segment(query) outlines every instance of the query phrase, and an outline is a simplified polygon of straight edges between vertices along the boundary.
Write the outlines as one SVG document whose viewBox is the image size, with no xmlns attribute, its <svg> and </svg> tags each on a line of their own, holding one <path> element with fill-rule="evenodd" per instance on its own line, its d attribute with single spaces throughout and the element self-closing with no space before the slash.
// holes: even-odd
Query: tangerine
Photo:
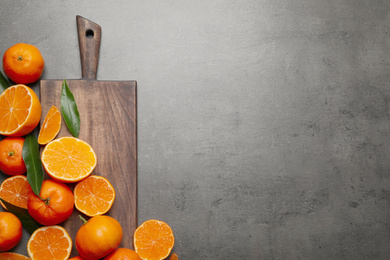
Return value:
<svg viewBox="0 0 390 260">
<path fill-rule="evenodd" d="M 4 253 L 0 253 L 0 260 L 30 260 L 30 258 L 26 256 L 16 253 L 12 252 L 11 252 L 2 252 Z"/>
<path fill-rule="evenodd" d="M 75 207 L 81 212 L 90 217 L 104 214 L 109 211 L 112 206 L 115 199 L 115 191 L 113 187 L 109 181 L 105 178 L 101 176 L 91 175 L 77 183 L 74 189 Z"/>
<path fill-rule="evenodd" d="M 80 181 L 90 175 L 96 166 L 97 161 L 95 152 L 89 144 L 77 138 L 71 137 L 61 137 L 63 138 L 56 139 L 48 143 L 43 150 L 41 158 L 43 165 L 49 176 L 59 181 L 68 183 Z"/>
<path fill-rule="evenodd" d="M 0 189 L 0 198 L 14 205 L 22 208 L 27 209 L 27 201 L 28 195 L 32 190 L 30 185 L 25 175 L 17 175 L 8 178 L 4 180 L 1 184 Z M 6 209 L 5 205 L 0 201 L 0 204 Z"/>
<path fill-rule="evenodd" d="M 22 237 L 22 225 L 20 220 L 13 214 L 9 212 L 0 212 L 0 251 L 7 251 L 16 246 L 20 241 Z"/>
<path fill-rule="evenodd" d="M 104 260 L 142 260 L 137 253 L 133 250 L 126 248 L 117 248 L 103 259 Z"/>
<path fill-rule="evenodd" d="M 168 224 L 162 221 L 152 219 L 146 221 L 137 228 L 134 233 L 133 239 L 135 250 L 142 259 L 153 260 L 160 260 L 164 259 L 168 257 L 173 247 L 175 242 L 174 237 L 172 230 Z"/>
<path fill-rule="evenodd" d="M 65 184 L 50 179 L 46 179 L 48 180 L 43 181 L 40 192 L 40 195 L 38 196 L 33 192 L 29 193 L 27 205 L 29 214 L 39 223 L 43 225 L 55 225 L 60 223 L 64 221 L 70 217 L 72 213 L 74 206 L 74 196 L 70 188 Z"/>
<path fill-rule="evenodd" d="M 75 242 L 77 250 L 80 256 L 88 260 L 95 260 L 103 258 L 117 248 L 121 242 L 123 234 L 122 228 L 119 222 L 115 219 L 109 216 L 105 215 L 101 215 L 93 217 L 87 221 L 83 219 L 84 223 L 77 232 Z"/>
<path fill-rule="evenodd" d="M 32 260 L 64 260 L 68 259 L 71 253 L 72 245 L 72 241 L 69 235 L 65 229 L 60 226 L 55 225 L 53 226 L 45 226 L 37 229 L 33 233 L 27 243 L 27 250 L 28 254 Z"/>
<path fill-rule="evenodd" d="M 40 120 L 42 110 L 40 102 L 38 97 L 32 89 L 24 85 L 20 84 L 9 87 L 0 95 L 0 134 L 7 136 L 23 136 L 33 131 L 38 124 Z"/>
<path fill-rule="evenodd" d="M 45 65 L 44 60 L 41 53 L 38 48 L 33 45 L 24 43 L 17 43 L 6 50 L 3 56 L 3 69 L 5 74 L 14 82 L 18 84 L 27 84 L 32 83 L 38 80 L 41 76 Z"/>
<path fill-rule="evenodd" d="M 24 138 L 20 137 L 5 137 L 0 143 L 0 170 L 4 173 L 8 175 L 20 175 L 26 173 L 26 167 L 22 157 L 22 153 L 24 141 Z"/>
<path fill-rule="evenodd" d="M 69 259 L 70 260 L 86 260 L 80 256 L 76 256 Z M 1 259 L 0 258 L 0 260 L 1 260 Z"/>
</svg>

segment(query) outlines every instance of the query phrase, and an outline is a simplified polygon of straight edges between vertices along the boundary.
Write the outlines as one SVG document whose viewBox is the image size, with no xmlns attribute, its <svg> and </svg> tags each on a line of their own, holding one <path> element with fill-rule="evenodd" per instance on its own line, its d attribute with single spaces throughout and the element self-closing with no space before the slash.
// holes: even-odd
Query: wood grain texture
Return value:
<svg viewBox="0 0 390 260">
<path fill-rule="evenodd" d="M 79 138 L 89 143 L 93 148 L 97 156 L 97 166 L 92 174 L 106 177 L 112 184 L 116 191 L 116 198 L 112 208 L 107 214 L 117 219 L 122 226 L 124 235 L 121 246 L 133 249 L 132 236 L 137 226 L 137 124 L 136 81 L 108 81 L 82 80 L 67 80 L 68 85 L 75 97 L 80 115 L 81 123 Z M 40 80 L 40 97 L 42 105 L 42 124 L 46 114 L 52 105 L 60 107 L 62 80 Z M 75 209 L 73 215 L 62 224 L 70 234 L 74 243 L 76 234 L 82 223 L 78 217 L 80 213 Z M 71 135 L 63 121 L 58 137 Z M 72 256 L 78 255 L 75 246 L 72 251 Z M 74 184 L 70 184 L 70 188 L 74 189 Z"/>
<path fill-rule="evenodd" d="M 85 18 L 80 16 L 76 16 L 76 20 L 78 36 L 80 55 L 82 75 L 82 79 L 96 79 L 97 73 L 99 54 L 100 50 L 101 36 L 101 27 L 97 24 Z"/>
</svg>

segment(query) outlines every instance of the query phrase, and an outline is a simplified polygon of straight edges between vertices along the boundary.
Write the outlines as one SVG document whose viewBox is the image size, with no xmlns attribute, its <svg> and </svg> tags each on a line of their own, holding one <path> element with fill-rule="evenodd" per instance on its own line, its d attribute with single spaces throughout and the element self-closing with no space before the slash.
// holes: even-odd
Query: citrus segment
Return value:
<svg viewBox="0 0 390 260">
<path fill-rule="evenodd" d="M 3 181 L 0 187 L 0 198 L 12 204 L 22 208 L 27 209 L 27 203 L 28 193 L 32 190 L 30 185 L 27 180 L 26 176 L 22 175 L 18 175 L 7 178 Z M 0 201 L 0 204 L 6 209 L 5 205 Z"/>
<path fill-rule="evenodd" d="M 172 230 L 169 225 L 162 221 L 156 220 L 148 220 L 139 226 L 136 230 L 133 237 L 135 250 L 142 259 L 153 260 L 160 260 L 164 259 L 168 257 L 174 245 L 174 236 Z"/>
<path fill-rule="evenodd" d="M 73 137 L 61 137 L 63 138 L 56 139 L 48 143 L 43 150 L 41 159 L 44 167 L 48 174 L 54 179 L 64 182 L 70 183 L 79 181 L 90 175 L 95 167 L 97 162 L 96 155 L 91 146 L 84 141 Z"/>
<path fill-rule="evenodd" d="M 175 253 L 173 253 L 169 259 L 170 260 L 179 260 L 178 255 Z"/>
<path fill-rule="evenodd" d="M 34 260 L 44 260 L 48 259 L 55 260 L 64 260 L 69 258 L 71 252 L 72 246 L 72 241 L 68 233 L 63 227 L 59 226 L 46 226 L 39 228 L 33 233 L 28 241 L 27 246 L 28 255 Z"/>
<path fill-rule="evenodd" d="M 33 90 L 25 85 L 19 84 L 20 85 L 15 85 L 8 88 L 0 95 L 0 134 L 8 136 L 22 136 L 29 133 L 38 125 L 41 115 L 41 105 L 37 96 Z"/>
<path fill-rule="evenodd" d="M 38 143 L 42 145 L 46 144 L 54 139 L 59 132 L 61 127 L 61 116 L 60 112 L 56 106 L 52 106 L 49 110 L 45 118 L 42 126 L 39 133 L 38 139 Z"/>
<path fill-rule="evenodd" d="M 105 178 L 101 176 L 92 175 L 77 183 L 74 189 L 75 203 L 75 207 L 81 212 L 90 217 L 104 214 L 109 211 L 112 206 L 115 199 L 115 191 L 113 187 L 109 181 Z"/>
<path fill-rule="evenodd" d="M 16 253 L 10 252 L 2 252 L 4 253 L 0 253 L 0 260 L 28 260 L 31 258 L 27 258 L 29 257 Z"/>
</svg>

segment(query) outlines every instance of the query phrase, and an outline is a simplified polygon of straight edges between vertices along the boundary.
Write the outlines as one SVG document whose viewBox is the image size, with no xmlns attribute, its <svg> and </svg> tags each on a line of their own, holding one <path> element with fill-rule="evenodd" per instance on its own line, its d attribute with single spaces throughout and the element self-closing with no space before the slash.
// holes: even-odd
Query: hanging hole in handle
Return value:
<svg viewBox="0 0 390 260">
<path fill-rule="evenodd" d="M 94 37 L 94 31 L 92 29 L 88 29 L 85 34 L 87 38 L 91 39 L 92 38 Z"/>
</svg>

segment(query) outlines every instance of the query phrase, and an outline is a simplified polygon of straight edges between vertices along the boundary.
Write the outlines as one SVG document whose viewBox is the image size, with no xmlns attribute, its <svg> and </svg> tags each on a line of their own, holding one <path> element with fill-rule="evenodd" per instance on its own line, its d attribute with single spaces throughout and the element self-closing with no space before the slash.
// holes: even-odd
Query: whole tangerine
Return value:
<svg viewBox="0 0 390 260">
<path fill-rule="evenodd" d="M 74 206 L 74 196 L 70 188 L 65 184 L 50 179 L 46 179 L 42 184 L 39 197 L 34 192 L 30 192 L 28 196 L 27 206 L 29 214 L 39 223 L 43 225 L 55 225 L 60 223 L 64 221 L 69 218 L 72 214 Z"/>
<path fill-rule="evenodd" d="M 38 48 L 33 45 L 24 43 L 17 43 L 6 50 L 3 56 L 3 69 L 5 74 L 14 82 L 18 84 L 25 84 L 32 83 L 36 81 L 41 77 L 44 67 L 45 63 L 41 53 Z"/>
<path fill-rule="evenodd" d="M 133 250 L 126 248 L 117 248 L 103 259 L 104 260 L 142 260 L 138 254 Z"/>
<path fill-rule="evenodd" d="M 24 138 L 20 137 L 5 137 L 0 143 L 0 171 L 8 175 L 20 175 L 26 173 L 26 167 L 22 157 L 22 151 L 24 142 Z"/>
<path fill-rule="evenodd" d="M 0 251 L 7 251 L 16 246 L 20 241 L 22 237 L 22 225 L 20 220 L 13 214 L 9 212 L 0 212 Z"/>
<path fill-rule="evenodd" d="M 84 223 L 77 232 L 75 242 L 77 250 L 80 256 L 88 260 L 95 260 L 100 259 L 106 256 L 118 247 L 121 242 L 123 234 L 122 228 L 120 224 L 117 220 L 112 217 L 105 215 L 102 215 L 93 217 L 86 222 L 82 217 L 79 217 L 83 219 Z"/>
<path fill-rule="evenodd" d="M 74 256 L 76 257 L 69 258 L 69 260 L 86 260 L 80 256 Z"/>
</svg>

